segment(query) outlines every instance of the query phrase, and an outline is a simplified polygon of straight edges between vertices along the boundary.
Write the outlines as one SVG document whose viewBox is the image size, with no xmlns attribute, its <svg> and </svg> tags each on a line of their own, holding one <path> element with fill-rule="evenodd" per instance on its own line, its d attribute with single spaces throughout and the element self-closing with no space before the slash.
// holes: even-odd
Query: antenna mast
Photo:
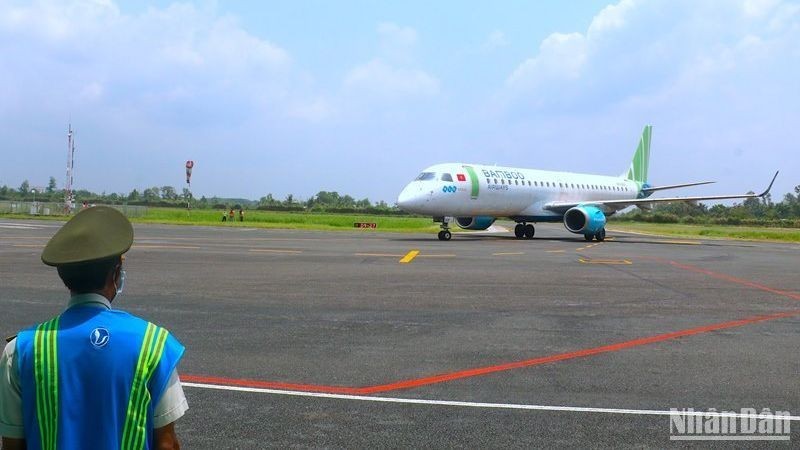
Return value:
<svg viewBox="0 0 800 450">
<path fill-rule="evenodd" d="M 73 130 L 71 128 L 71 122 L 68 129 L 67 167 L 66 170 L 66 179 L 64 193 L 65 212 L 70 215 L 74 208 L 73 180 L 74 170 L 74 158 L 75 146 Z"/>
</svg>

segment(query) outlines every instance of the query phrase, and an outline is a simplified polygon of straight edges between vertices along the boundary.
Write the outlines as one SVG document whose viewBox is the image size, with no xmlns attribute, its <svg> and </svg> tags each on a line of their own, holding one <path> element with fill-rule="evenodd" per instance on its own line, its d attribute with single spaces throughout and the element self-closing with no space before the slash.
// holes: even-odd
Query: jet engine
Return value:
<svg viewBox="0 0 800 450">
<path fill-rule="evenodd" d="M 564 218 L 564 224 L 568 231 L 578 234 L 592 235 L 603 229 L 606 223 L 606 216 L 600 209 L 594 206 L 576 206 L 566 211 Z"/>
<path fill-rule="evenodd" d="M 459 227 L 463 229 L 476 230 L 484 230 L 491 226 L 495 222 L 496 218 L 492 217 L 484 216 L 478 216 L 476 217 L 460 217 L 456 218 L 456 223 Z"/>
</svg>

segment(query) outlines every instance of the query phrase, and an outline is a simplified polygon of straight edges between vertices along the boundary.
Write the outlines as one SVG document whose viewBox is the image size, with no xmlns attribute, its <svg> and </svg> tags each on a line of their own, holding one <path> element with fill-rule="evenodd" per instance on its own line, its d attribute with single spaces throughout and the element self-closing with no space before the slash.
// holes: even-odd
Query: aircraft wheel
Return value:
<svg viewBox="0 0 800 450">
<path fill-rule="evenodd" d="M 604 227 L 595 234 L 595 239 L 600 242 L 604 241 L 606 233 Z"/>
<path fill-rule="evenodd" d="M 594 237 L 594 235 L 590 234 L 584 234 L 584 237 L 586 241 L 592 241 Z"/>
<path fill-rule="evenodd" d="M 533 238 L 533 237 L 535 233 L 535 229 L 533 225 L 531 224 L 527 224 L 524 228 L 524 238 L 529 239 Z"/>
<path fill-rule="evenodd" d="M 442 241 L 448 241 L 450 240 L 452 236 L 451 232 L 447 230 L 443 230 L 438 233 L 438 239 Z"/>
<path fill-rule="evenodd" d="M 514 229 L 514 233 L 517 238 L 523 238 L 524 236 L 524 227 L 526 227 L 522 224 L 517 224 Z"/>
</svg>

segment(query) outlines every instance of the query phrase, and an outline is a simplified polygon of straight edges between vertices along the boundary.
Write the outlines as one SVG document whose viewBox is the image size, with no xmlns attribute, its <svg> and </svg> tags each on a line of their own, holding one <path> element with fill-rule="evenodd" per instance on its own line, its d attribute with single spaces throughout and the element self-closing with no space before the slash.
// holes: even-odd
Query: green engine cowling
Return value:
<svg viewBox="0 0 800 450">
<path fill-rule="evenodd" d="M 492 217 L 484 216 L 478 216 L 476 217 L 460 217 L 456 218 L 456 223 L 459 227 L 463 229 L 476 230 L 484 230 L 488 228 L 495 222 L 496 218 Z"/>
</svg>

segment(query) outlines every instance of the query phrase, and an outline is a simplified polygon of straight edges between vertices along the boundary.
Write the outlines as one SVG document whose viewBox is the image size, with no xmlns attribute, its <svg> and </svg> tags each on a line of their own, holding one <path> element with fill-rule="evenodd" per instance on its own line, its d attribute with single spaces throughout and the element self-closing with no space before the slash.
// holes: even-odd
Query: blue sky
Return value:
<svg viewBox="0 0 800 450">
<path fill-rule="evenodd" d="M 441 162 L 457 161 L 618 175 L 627 168 L 643 125 L 654 124 L 650 180 L 652 184 L 714 179 L 719 184 L 693 189 L 696 194 L 735 193 L 763 188 L 776 168 L 783 170 L 775 185 L 775 200 L 800 183 L 800 81 L 800 3 L 780 0 L 567 2 L 330 2 L 326 1 L 154 3 L 96 1 L 0 2 L 0 183 L 16 187 L 25 179 L 43 186 L 51 174 L 63 185 L 65 160 L 65 128 L 70 119 L 77 131 L 76 186 L 99 192 L 128 192 L 134 188 L 167 185 L 182 187 L 184 160 L 194 159 L 193 191 L 199 195 L 258 198 L 266 194 L 307 198 L 322 189 L 393 203 L 399 190 L 424 167 Z"/>
</svg>

